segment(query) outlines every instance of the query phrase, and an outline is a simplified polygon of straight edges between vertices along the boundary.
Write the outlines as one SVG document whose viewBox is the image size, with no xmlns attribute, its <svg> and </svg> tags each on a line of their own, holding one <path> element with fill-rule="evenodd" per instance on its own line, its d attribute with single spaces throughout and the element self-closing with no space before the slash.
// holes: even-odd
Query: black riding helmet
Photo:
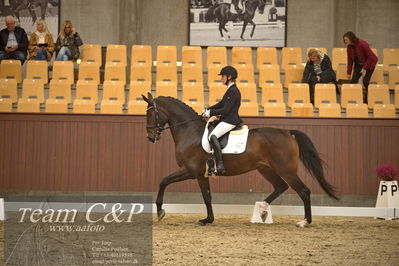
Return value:
<svg viewBox="0 0 399 266">
<path fill-rule="evenodd" d="M 230 66 L 225 66 L 227 67 L 223 67 L 220 72 L 219 75 L 222 75 L 231 76 L 232 81 L 233 80 L 237 79 L 238 73 L 237 75 L 237 71 L 234 67 Z"/>
</svg>

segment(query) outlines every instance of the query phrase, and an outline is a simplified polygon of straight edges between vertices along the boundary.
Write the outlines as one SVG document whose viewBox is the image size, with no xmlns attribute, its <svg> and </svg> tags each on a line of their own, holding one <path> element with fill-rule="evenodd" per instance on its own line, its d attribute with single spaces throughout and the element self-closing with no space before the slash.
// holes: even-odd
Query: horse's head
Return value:
<svg viewBox="0 0 399 266">
<path fill-rule="evenodd" d="M 161 132 L 163 131 L 164 127 L 164 126 L 167 122 L 167 118 L 159 111 L 156 102 L 151 93 L 148 93 L 148 98 L 143 95 L 142 96 L 144 100 L 148 103 L 146 114 L 147 118 L 147 136 L 148 140 L 154 143 L 160 139 Z"/>
<path fill-rule="evenodd" d="M 266 4 L 266 0 L 259 0 L 258 11 L 259 9 L 259 14 L 263 14 L 264 13 L 264 9 Z"/>
</svg>

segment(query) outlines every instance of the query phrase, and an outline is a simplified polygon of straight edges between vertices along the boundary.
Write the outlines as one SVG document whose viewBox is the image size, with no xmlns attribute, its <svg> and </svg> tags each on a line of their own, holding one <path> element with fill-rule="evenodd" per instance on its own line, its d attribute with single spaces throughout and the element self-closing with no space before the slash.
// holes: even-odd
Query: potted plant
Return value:
<svg viewBox="0 0 399 266">
<path fill-rule="evenodd" d="M 398 184 L 395 180 L 399 172 L 398 168 L 392 163 L 381 165 L 376 168 L 377 175 L 381 179 L 378 193 L 377 198 L 376 207 L 381 208 L 399 208 L 399 191 Z M 395 212 L 393 212 L 393 215 L 385 217 L 378 217 L 380 218 L 389 219 L 393 219 L 397 218 Z"/>
<path fill-rule="evenodd" d="M 381 165 L 376 168 L 377 173 L 378 177 L 384 181 L 394 181 L 399 172 L 399 169 L 395 167 L 392 163 L 388 163 L 388 164 Z"/>
</svg>

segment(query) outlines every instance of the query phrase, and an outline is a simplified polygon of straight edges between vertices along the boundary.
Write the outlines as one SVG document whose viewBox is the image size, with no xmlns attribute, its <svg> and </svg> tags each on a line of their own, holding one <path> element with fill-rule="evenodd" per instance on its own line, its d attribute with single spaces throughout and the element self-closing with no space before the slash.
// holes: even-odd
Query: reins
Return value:
<svg viewBox="0 0 399 266">
<path fill-rule="evenodd" d="M 149 129 L 156 128 L 159 132 L 160 133 L 165 130 L 177 127 L 193 121 L 199 120 L 202 118 L 200 117 L 180 122 L 173 125 L 169 125 L 168 127 L 162 127 L 159 122 L 159 112 L 156 105 L 156 103 L 154 100 L 154 104 L 147 109 L 147 111 L 153 108 L 156 114 L 156 125 L 147 125 L 148 130 Z"/>
</svg>

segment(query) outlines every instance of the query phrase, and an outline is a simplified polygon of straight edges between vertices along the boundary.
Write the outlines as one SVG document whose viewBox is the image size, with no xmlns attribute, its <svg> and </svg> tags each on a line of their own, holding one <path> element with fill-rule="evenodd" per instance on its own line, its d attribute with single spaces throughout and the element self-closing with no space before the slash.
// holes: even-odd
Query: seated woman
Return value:
<svg viewBox="0 0 399 266">
<path fill-rule="evenodd" d="M 40 18 L 36 23 L 36 32 L 32 33 L 29 41 L 29 46 L 28 48 L 30 59 L 39 60 L 45 60 L 50 61 L 54 51 L 55 46 L 53 39 L 52 34 L 48 31 L 46 22 Z"/>
<path fill-rule="evenodd" d="M 80 54 L 79 48 L 83 43 L 78 32 L 77 33 L 70 20 L 66 20 L 63 25 L 60 32 L 56 42 L 55 48 L 57 55 L 56 60 L 62 61 L 75 60 L 79 58 Z"/>
<path fill-rule="evenodd" d="M 310 100 L 314 105 L 314 91 L 316 83 L 328 83 L 333 82 L 336 86 L 336 75 L 332 67 L 331 61 L 329 57 L 325 54 L 318 50 L 314 49 L 310 49 L 308 52 L 308 58 L 303 75 L 302 83 L 308 83 L 310 90 Z"/>
</svg>

